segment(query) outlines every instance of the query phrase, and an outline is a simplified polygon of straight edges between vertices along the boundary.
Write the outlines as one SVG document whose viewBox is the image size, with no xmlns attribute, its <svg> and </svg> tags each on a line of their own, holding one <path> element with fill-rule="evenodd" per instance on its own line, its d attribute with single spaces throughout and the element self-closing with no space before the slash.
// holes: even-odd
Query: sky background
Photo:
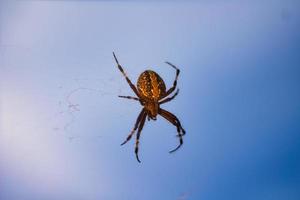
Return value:
<svg viewBox="0 0 300 200">
<path fill-rule="evenodd" d="M 0 2 L 0 200 L 7 200 L 97 200 L 135 200 L 139 199 L 188 200 L 253 200 L 297 200 L 300 196 L 300 2 L 295 0 L 243 1 L 116 1 L 12 1 Z M 161 117 L 156 121 L 147 121 L 141 135 L 140 148 L 141 164 L 136 161 L 134 153 L 134 139 L 124 146 L 120 146 L 132 129 L 141 107 L 137 102 L 118 98 L 117 95 L 134 95 L 117 68 L 112 56 L 113 50 L 134 84 L 140 73 L 147 69 L 153 69 L 165 80 L 167 87 L 171 86 L 176 72 L 163 62 L 170 61 L 181 69 L 178 85 L 180 92 L 176 99 L 162 107 L 177 115 L 187 132 L 182 148 L 172 155 L 167 152 L 177 146 L 176 128 Z"/>
</svg>

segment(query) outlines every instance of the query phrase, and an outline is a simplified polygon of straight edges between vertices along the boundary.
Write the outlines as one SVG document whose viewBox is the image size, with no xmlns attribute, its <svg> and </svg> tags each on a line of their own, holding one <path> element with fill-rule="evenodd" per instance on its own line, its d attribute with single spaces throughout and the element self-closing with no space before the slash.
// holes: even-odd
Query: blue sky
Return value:
<svg viewBox="0 0 300 200">
<path fill-rule="evenodd" d="M 216 200 L 220 199 L 297 200 L 300 195 L 300 124 L 300 68 L 300 4 L 296 1 L 232 1 L 141 1 L 12 1 L 0 2 L 0 198 L 5 200 L 66 199 L 78 200 L 111 199 L 168 199 Z M 115 65 L 112 55 L 113 50 L 134 83 L 141 72 L 147 69 L 155 70 L 165 81 L 169 88 L 175 76 L 175 71 L 163 62 L 170 61 L 181 69 L 178 85 L 180 92 L 176 99 L 162 107 L 178 116 L 187 132 L 183 147 L 173 154 L 167 152 L 177 145 L 176 129 L 161 117 L 156 121 L 147 121 L 141 136 L 140 151 L 141 164 L 135 160 L 133 140 L 121 147 L 120 145 L 132 129 L 141 106 L 134 101 L 119 99 L 117 95 L 134 95 Z"/>
</svg>

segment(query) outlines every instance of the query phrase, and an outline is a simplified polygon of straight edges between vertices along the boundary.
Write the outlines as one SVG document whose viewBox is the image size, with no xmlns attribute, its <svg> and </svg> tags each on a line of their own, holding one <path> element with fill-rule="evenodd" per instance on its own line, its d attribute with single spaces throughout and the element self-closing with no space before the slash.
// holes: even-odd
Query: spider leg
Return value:
<svg viewBox="0 0 300 200">
<path fill-rule="evenodd" d="M 166 119 L 175 126 L 176 126 L 179 139 L 180 144 L 174 149 L 168 152 L 171 153 L 172 153 L 179 149 L 183 143 L 183 138 L 181 137 L 185 134 L 185 130 L 182 127 L 180 122 L 176 116 L 169 112 L 163 109 L 159 109 L 159 112 L 158 113 Z M 182 135 L 181 133 L 182 131 Z"/>
<path fill-rule="evenodd" d="M 120 95 L 117 97 L 130 99 L 134 100 L 139 101 L 139 98 L 130 96 L 122 96 Z"/>
<path fill-rule="evenodd" d="M 146 118 L 147 114 L 145 111 L 141 119 L 138 130 L 136 140 L 135 150 L 136 158 L 139 163 L 141 162 L 138 155 L 139 145 L 139 141 L 140 135 L 144 125 Z"/>
<path fill-rule="evenodd" d="M 161 110 L 171 117 L 173 120 L 173 121 L 177 122 L 178 126 L 182 132 L 182 135 L 185 135 L 186 133 L 186 132 L 182 127 L 180 121 L 175 115 L 168 111 L 163 109 L 159 109 Z"/>
<path fill-rule="evenodd" d="M 159 101 L 159 105 L 162 104 L 163 104 L 172 100 L 178 95 L 179 91 L 179 89 L 177 89 L 176 93 L 172 96 L 163 100 L 160 102 Z"/>
<path fill-rule="evenodd" d="M 115 60 L 117 64 L 119 69 L 125 78 L 131 88 L 138 97 L 140 97 L 136 88 L 132 83 L 126 74 L 122 67 L 119 63 L 116 57 L 114 51 L 113 54 Z"/>
<path fill-rule="evenodd" d="M 145 113 L 145 109 L 142 109 L 142 110 L 139 115 L 137 119 L 134 127 L 130 134 L 128 135 L 126 139 L 121 145 L 123 145 L 129 141 L 136 130 L 137 129 L 142 117 Z"/>
<path fill-rule="evenodd" d="M 176 74 L 175 79 L 173 83 L 173 85 L 166 93 L 162 98 L 163 98 L 169 95 L 170 94 L 176 89 L 177 83 L 178 78 L 180 71 L 176 66 L 169 62 L 164 62 L 174 68 L 176 70 Z"/>
</svg>

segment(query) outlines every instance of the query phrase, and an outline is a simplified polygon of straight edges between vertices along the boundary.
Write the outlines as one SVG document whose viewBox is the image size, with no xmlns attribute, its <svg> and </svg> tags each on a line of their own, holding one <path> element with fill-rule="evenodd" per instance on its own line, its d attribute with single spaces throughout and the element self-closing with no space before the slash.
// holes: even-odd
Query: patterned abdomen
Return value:
<svg viewBox="0 0 300 200">
<path fill-rule="evenodd" d="M 137 88 L 140 95 L 148 99 L 153 100 L 158 100 L 165 95 L 166 91 L 166 87 L 164 82 L 160 76 L 155 72 L 150 70 L 145 70 L 139 77 L 137 83 Z"/>
</svg>

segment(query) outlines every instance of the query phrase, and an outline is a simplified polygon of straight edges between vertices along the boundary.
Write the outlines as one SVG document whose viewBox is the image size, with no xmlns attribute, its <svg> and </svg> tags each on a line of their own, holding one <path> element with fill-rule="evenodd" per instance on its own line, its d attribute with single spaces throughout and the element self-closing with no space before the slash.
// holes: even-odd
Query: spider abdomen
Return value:
<svg viewBox="0 0 300 200">
<path fill-rule="evenodd" d="M 150 100 L 158 100 L 166 94 L 166 87 L 164 82 L 162 78 L 155 72 L 151 70 L 145 70 L 139 77 L 137 83 L 137 88 L 140 95 Z"/>
</svg>

